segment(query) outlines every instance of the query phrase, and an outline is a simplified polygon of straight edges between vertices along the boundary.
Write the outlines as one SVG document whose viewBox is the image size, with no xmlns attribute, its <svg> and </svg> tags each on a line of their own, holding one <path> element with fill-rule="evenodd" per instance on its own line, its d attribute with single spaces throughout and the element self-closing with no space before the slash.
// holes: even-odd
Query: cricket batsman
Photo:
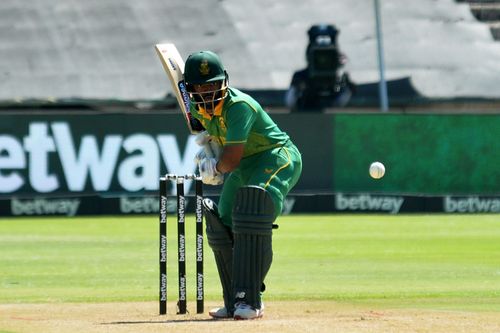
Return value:
<svg viewBox="0 0 500 333">
<path fill-rule="evenodd" d="M 280 130 L 271 118 L 253 98 L 228 85 L 228 75 L 218 55 L 210 51 L 200 51 L 190 55 L 185 64 L 184 79 L 191 101 L 191 114 L 201 122 L 206 132 L 199 135 L 208 137 L 220 145 L 220 153 L 212 156 L 202 149 L 195 158 L 204 184 L 217 185 L 224 183 L 218 205 L 209 199 L 204 200 L 207 240 L 213 251 L 222 287 L 224 306 L 212 310 L 208 313 L 214 318 L 254 319 L 262 317 L 264 309 L 261 294 L 265 288 L 264 281 L 272 262 L 272 237 L 273 223 L 281 212 L 285 196 L 298 181 L 302 168 L 301 154 L 286 133 Z M 197 140 L 203 144 L 207 140 Z"/>
</svg>

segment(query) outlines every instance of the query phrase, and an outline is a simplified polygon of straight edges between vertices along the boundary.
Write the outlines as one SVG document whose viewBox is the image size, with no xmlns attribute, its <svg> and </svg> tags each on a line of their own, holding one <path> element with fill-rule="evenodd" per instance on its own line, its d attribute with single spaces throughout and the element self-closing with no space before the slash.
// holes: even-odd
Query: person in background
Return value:
<svg viewBox="0 0 500 333">
<path fill-rule="evenodd" d="M 348 74 L 343 68 L 347 61 L 347 57 L 339 50 L 337 39 L 339 31 L 334 25 L 314 25 L 308 30 L 309 42 L 306 52 L 307 67 L 294 73 L 290 86 L 285 97 L 285 104 L 294 111 L 314 110 L 318 111 L 324 108 L 331 107 L 341 107 L 346 105 L 349 101 L 355 89 L 354 85 L 350 80 Z"/>
</svg>

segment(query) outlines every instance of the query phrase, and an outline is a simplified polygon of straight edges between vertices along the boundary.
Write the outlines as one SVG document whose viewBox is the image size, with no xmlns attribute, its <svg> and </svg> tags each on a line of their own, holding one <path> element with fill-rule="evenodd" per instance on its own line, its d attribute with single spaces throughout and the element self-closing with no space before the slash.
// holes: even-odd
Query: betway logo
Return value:
<svg viewBox="0 0 500 333">
<path fill-rule="evenodd" d="M 157 197 L 139 197 L 121 196 L 119 201 L 120 203 L 120 212 L 127 214 L 154 214 L 159 213 L 159 205 Z M 173 213 L 177 212 L 177 205 L 176 200 L 167 200 L 166 209 L 166 213 Z M 187 199 L 185 199 L 187 205 L 190 201 Z"/>
<path fill-rule="evenodd" d="M 155 137 L 142 133 L 133 134 L 125 137 L 121 135 L 106 135 L 99 144 L 96 136 L 88 134 L 74 139 L 68 122 L 34 122 L 29 125 L 29 135 L 19 139 L 10 135 L 0 135 L 0 193 L 14 193 L 28 183 L 35 192 L 46 193 L 58 190 L 65 184 L 70 192 L 79 192 L 88 190 L 101 191 L 109 191 L 111 182 L 115 176 L 121 188 L 127 191 L 157 190 L 161 161 L 165 164 L 169 173 L 193 173 L 196 167 L 193 158 L 199 148 L 196 143 L 193 136 L 189 137 L 184 154 L 180 153 L 178 144 L 174 135 L 159 135 Z M 55 155 L 57 155 L 63 174 L 54 174 L 54 167 Z M 186 182 L 187 192 L 192 182 Z M 92 189 L 86 188 L 90 182 Z"/>
<path fill-rule="evenodd" d="M 11 199 L 11 211 L 13 216 L 21 216 L 25 215 L 29 216 L 36 215 L 57 215 L 76 216 L 80 203 L 80 199 L 41 199 L 27 200 Z"/>
<path fill-rule="evenodd" d="M 398 213 L 404 201 L 404 197 L 374 196 L 368 194 L 352 195 L 344 195 L 340 193 L 335 196 L 335 207 L 337 210 L 360 211 L 385 211 L 394 214 Z"/>
<path fill-rule="evenodd" d="M 500 199 L 488 198 L 483 199 L 476 197 L 458 198 L 454 198 L 450 196 L 446 196 L 444 199 L 444 211 L 448 213 L 477 213 L 481 212 L 490 213 L 500 213 Z"/>
</svg>

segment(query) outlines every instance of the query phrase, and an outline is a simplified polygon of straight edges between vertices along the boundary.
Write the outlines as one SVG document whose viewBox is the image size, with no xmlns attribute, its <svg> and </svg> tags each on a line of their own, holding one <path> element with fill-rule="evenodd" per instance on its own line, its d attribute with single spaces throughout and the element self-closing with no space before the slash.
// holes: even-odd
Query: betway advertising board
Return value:
<svg viewBox="0 0 500 333">
<path fill-rule="evenodd" d="M 104 113 L 71 110 L 66 112 L 0 113 L 0 216 L 86 215 L 107 214 L 156 214 L 158 210 L 157 194 L 160 175 L 167 173 L 187 174 L 196 172 L 193 157 L 200 148 L 187 130 L 180 114 L 155 111 L 142 113 Z M 500 213 L 500 198 L 494 192 L 495 187 L 483 181 L 484 177 L 496 179 L 495 171 L 483 167 L 469 187 L 475 195 L 449 195 L 437 192 L 437 188 L 428 193 L 414 193 L 414 184 L 420 179 L 404 177 L 403 168 L 405 164 L 397 163 L 400 152 L 392 143 L 397 141 L 400 134 L 397 130 L 384 132 L 392 146 L 376 145 L 377 149 L 392 153 L 384 158 L 388 170 L 384 179 L 376 181 L 369 178 L 367 168 L 368 162 L 379 157 L 370 146 L 356 139 L 356 133 L 372 137 L 381 131 L 370 129 L 374 122 L 359 116 L 315 114 L 272 114 L 282 129 L 288 132 L 301 151 L 304 163 L 302 178 L 286 200 L 283 213 L 300 212 L 379 213 L 443 212 L 448 213 Z M 205 186 L 205 192 L 210 196 L 217 197 L 221 187 Z M 188 181 L 185 188 L 188 198 L 192 193 L 192 183 Z M 394 124 L 408 122 L 404 117 L 400 122 L 390 116 Z M 454 146 L 458 150 L 462 149 L 458 140 Z M 496 165 L 493 160 L 483 165 Z M 482 138 L 483 146 L 490 142 Z M 439 173 L 433 179 L 443 178 Z M 176 209 L 171 203 L 170 210 Z"/>
<path fill-rule="evenodd" d="M 470 196 L 465 197 L 437 196 L 380 195 L 364 193 L 347 194 L 341 193 L 324 195 L 303 195 L 291 193 L 285 200 L 282 214 L 299 213 L 317 213 L 321 212 L 374 214 L 429 213 L 451 213 L 455 214 L 500 213 L 500 198 L 496 197 Z M 2 216 L 69 216 L 102 214 L 106 215 L 129 214 L 139 215 L 146 214 L 158 214 L 159 210 L 158 198 L 154 195 L 145 195 L 139 196 L 129 195 L 107 196 L 94 195 L 90 196 L 55 198 L 15 198 L 0 200 L 0 211 Z M 176 214 L 176 200 L 172 197 L 168 202 L 167 209 L 169 213 Z M 187 196 L 187 213 L 194 213 L 194 200 L 193 196 Z M 217 195 L 209 195 L 212 199 L 217 200 Z"/>
</svg>

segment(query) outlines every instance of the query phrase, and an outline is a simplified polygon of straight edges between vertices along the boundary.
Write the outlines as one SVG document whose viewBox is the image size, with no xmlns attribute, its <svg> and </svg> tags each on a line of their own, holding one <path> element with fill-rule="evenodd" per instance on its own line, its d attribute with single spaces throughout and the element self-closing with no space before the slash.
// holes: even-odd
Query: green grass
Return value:
<svg viewBox="0 0 500 333">
<path fill-rule="evenodd" d="M 270 300 L 326 300 L 359 304 L 382 304 L 393 307 L 418 307 L 447 309 L 500 310 L 500 219 L 497 215 L 294 215 L 279 218 L 280 229 L 274 233 L 274 262 L 267 279 L 268 290 L 264 298 Z M 156 216 L 138 217 L 119 217 L 6 219 L 0 220 L 0 303 L 57 302 L 92 302 L 158 300 L 158 222 Z M 176 226 L 173 217 L 169 222 L 169 274 L 168 289 L 169 299 L 176 299 L 177 291 L 176 262 Z M 210 300 L 220 299 L 220 288 L 213 258 L 209 248 L 205 243 L 206 297 Z M 193 217 L 189 216 L 187 226 L 188 276 L 188 298 L 194 299 L 194 238 Z"/>
</svg>

